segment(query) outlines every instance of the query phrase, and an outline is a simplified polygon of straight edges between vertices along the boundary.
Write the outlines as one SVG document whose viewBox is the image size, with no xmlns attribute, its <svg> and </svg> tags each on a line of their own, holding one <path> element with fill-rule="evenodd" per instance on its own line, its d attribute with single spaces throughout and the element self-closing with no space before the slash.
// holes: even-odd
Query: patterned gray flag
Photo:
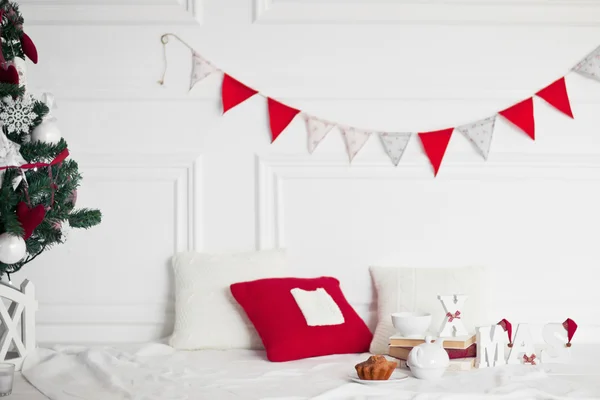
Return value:
<svg viewBox="0 0 600 400">
<path fill-rule="evenodd" d="M 365 144 L 369 138 L 372 132 L 365 131 L 354 128 L 340 128 L 346 147 L 350 162 L 351 162 L 356 155 L 362 148 Z"/>
<path fill-rule="evenodd" d="M 394 164 L 396 166 L 397 166 L 405 150 L 412 135 L 412 133 L 388 133 L 384 132 L 379 134 L 380 139 L 388 155 Z"/>
<path fill-rule="evenodd" d="M 497 115 L 455 128 L 459 131 L 468 139 L 472 142 L 485 159 L 487 160 L 491 144 L 494 128 L 496 118 Z"/>
<path fill-rule="evenodd" d="M 311 116 L 305 116 L 306 125 L 307 131 L 307 138 L 308 150 L 311 155 L 317 146 L 324 138 L 327 134 L 332 129 L 334 125 L 330 123 Z"/>
<path fill-rule="evenodd" d="M 586 77 L 600 81 L 600 47 L 598 47 L 574 67 L 572 70 Z"/>
<path fill-rule="evenodd" d="M 193 52 L 192 61 L 192 68 L 190 84 L 190 90 L 193 88 L 195 84 L 207 77 L 211 74 L 219 70 L 209 62 L 203 58 L 199 53 Z"/>
</svg>

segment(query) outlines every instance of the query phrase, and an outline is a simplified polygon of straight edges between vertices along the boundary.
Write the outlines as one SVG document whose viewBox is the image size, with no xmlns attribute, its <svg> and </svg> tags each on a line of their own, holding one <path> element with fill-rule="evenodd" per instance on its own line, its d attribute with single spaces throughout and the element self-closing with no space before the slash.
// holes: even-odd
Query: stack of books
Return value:
<svg viewBox="0 0 600 400">
<path fill-rule="evenodd" d="M 476 335 L 469 335 L 467 336 L 460 336 L 448 338 L 443 338 L 443 346 L 450 358 L 450 363 L 449 370 L 460 371 L 469 370 L 475 368 L 476 352 Z M 407 338 L 399 336 L 390 336 L 389 355 L 400 360 L 400 366 L 407 369 L 406 361 L 412 348 L 425 342 L 424 338 L 420 339 L 411 338 Z"/>
</svg>

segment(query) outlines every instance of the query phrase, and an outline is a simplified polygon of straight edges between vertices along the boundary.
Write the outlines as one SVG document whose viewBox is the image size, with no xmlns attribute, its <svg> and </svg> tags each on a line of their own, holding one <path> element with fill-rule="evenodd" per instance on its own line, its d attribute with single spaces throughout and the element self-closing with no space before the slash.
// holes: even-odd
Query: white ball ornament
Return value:
<svg viewBox="0 0 600 400">
<path fill-rule="evenodd" d="M 31 142 L 41 142 L 51 144 L 57 144 L 62 137 L 61 133 L 56 122 L 56 120 L 52 119 L 45 120 L 34 129 L 31 135 Z"/>
<path fill-rule="evenodd" d="M 26 252 L 26 245 L 24 240 L 22 237 L 16 236 L 8 233 L 4 233 L 0 235 L 0 262 L 10 265 L 16 263 L 21 260 L 25 256 Z"/>
</svg>

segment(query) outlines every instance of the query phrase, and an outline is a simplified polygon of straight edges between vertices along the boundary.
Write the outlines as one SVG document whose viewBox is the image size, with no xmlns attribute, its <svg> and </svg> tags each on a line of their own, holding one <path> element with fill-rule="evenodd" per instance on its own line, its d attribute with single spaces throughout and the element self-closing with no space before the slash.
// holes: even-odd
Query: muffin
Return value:
<svg viewBox="0 0 600 400">
<path fill-rule="evenodd" d="M 389 361 L 382 355 L 369 356 L 369 359 L 356 365 L 355 368 L 359 378 L 363 380 L 388 380 L 398 365 L 396 362 Z"/>
</svg>

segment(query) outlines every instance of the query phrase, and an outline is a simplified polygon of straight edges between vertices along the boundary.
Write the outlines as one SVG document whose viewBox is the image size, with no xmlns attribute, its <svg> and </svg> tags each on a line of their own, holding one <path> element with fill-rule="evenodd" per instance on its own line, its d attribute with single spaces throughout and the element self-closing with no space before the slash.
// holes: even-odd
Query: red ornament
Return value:
<svg viewBox="0 0 600 400">
<path fill-rule="evenodd" d="M 443 130 L 435 131 L 431 132 L 419 133 L 419 137 L 422 143 L 424 149 L 434 169 L 434 176 L 436 176 L 440 166 L 449 142 L 451 138 L 454 128 L 451 128 Z"/>
<path fill-rule="evenodd" d="M 578 325 L 572 319 L 568 318 L 568 319 L 564 321 L 562 325 L 563 325 L 564 329 L 567 330 L 568 340 L 566 347 L 571 347 L 571 341 L 578 327 Z"/>
<path fill-rule="evenodd" d="M 290 123 L 300 111 L 298 110 L 276 101 L 268 97 L 268 107 L 269 113 L 270 127 L 272 135 L 272 143 L 276 140 L 279 135 Z"/>
<path fill-rule="evenodd" d="M 34 230 L 38 227 L 45 217 L 46 211 L 42 203 L 33 208 L 29 208 L 29 206 L 24 202 L 20 202 L 17 206 L 16 213 L 19 221 L 23 227 L 24 231 L 23 239 L 26 240 L 31 236 Z"/>
<path fill-rule="evenodd" d="M 37 50 L 35 45 L 29 36 L 25 33 L 24 32 L 21 38 L 21 44 L 24 54 L 35 64 L 37 64 L 38 60 L 38 55 Z"/>
<path fill-rule="evenodd" d="M 459 311 L 455 311 L 457 312 L 453 314 L 449 312 L 446 315 L 447 319 L 448 317 L 448 322 L 453 322 L 454 319 L 461 319 L 460 314 L 461 316 L 461 312 Z"/>
<path fill-rule="evenodd" d="M 567 90 L 564 77 L 563 77 L 538 92 L 536 95 L 543 99 L 555 108 L 571 118 L 574 118 L 571 108 Z"/>
<path fill-rule="evenodd" d="M 500 325 L 508 335 L 508 338 L 509 342 L 508 347 L 512 347 L 512 326 L 510 322 L 506 319 L 502 319 L 497 325 Z"/>
<path fill-rule="evenodd" d="M 258 92 L 238 81 L 226 74 L 224 74 L 222 86 L 222 95 L 223 115 L 230 109 L 236 106 L 254 95 Z"/>
<path fill-rule="evenodd" d="M 19 83 L 19 75 L 17 70 L 14 65 L 10 65 L 5 69 L 0 67 L 0 82 L 18 85 Z"/>
<path fill-rule="evenodd" d="M 535 140 L 535 125 L 534 116 L 533 99 L 529 98 L 505 110 L 499 112 L 499 114 L 518 127 L 533 139 Z"/>
<path fill-rule="evenodd" d="M 536 356 L 537 355 L 533 354 L 529 357 L 525 354 L 523 356 L 523 360 L 524 364 L 527 364 L 536 365 L 536 360 L 535 362 Z"/>
</svg>

